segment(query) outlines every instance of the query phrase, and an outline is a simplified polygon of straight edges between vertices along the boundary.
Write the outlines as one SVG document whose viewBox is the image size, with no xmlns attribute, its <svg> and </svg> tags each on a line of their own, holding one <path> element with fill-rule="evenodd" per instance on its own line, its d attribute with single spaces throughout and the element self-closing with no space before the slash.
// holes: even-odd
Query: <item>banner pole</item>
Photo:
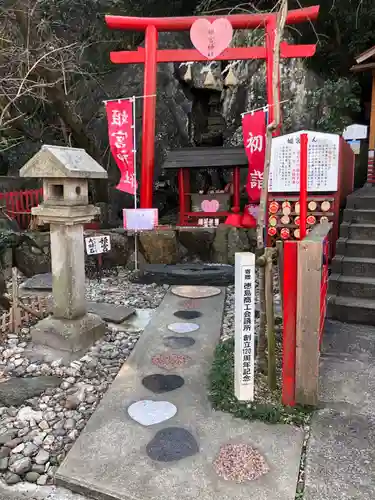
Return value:
<svg viewBox="0 0 375 500">
<path fill-rule="evenodd" d="M 136 162 L 137 158 L 136 151 L 136 112 L 135 114 L 136 108 L 136 98 L 134 95 L 132 98 L 133 122 L 132 126 L 133 130 L 133 152 L 134 174 L 133 180 L 134 182 L 134 208 L 137 209 L 137 183 Z M 134 270 L 138 272 L 138 247 L 137 234 L 137 230 L 135 230 L 134 237 L 134 249 L 135 253 L 134 258 Z"/>
</svg>

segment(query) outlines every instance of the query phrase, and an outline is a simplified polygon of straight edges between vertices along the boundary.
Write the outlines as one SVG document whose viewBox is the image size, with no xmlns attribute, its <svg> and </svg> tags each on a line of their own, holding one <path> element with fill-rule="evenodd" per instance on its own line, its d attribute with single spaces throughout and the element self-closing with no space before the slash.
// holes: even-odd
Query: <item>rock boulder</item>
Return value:
<svg viewBox="0 0 375 500">
<path fill-rule="evenodd" d="M 147 261 L 152 264 L 174 264 L 178 262 L 179 258 L 179 251 L 176 233 L 177 232 L 172 230 L 168 231 L 157 231 L 143 232 L 139 234 L 140 242 L 143 249 L 143 253 Z"/>
</svg>

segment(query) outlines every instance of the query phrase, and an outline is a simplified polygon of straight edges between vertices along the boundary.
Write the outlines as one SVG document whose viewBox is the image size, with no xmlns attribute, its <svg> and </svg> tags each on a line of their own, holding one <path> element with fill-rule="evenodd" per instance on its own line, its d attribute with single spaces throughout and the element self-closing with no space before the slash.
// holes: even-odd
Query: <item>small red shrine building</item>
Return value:
<svg viewBox="0 0 375 500">
<path fill-rule="evenodd" d="M 214 227 L 225 221 L 230 214 L 240 214 L 240 199 L 241 191 L 240 168 L 248 168 L 248 160 L 243 147 L 187 147 L 182 149 L 170 150 L 162 167 L 166 171 L 177 171 L 178 179 L 179 203 L 179 213 L 178 226 L 199 226 Z M 218 186 L 208 186 L 206 190 L 192 190 L 193 178 L 199 170 L 207 168 L 218 171 L 231 170 L 231 190 L 226 192 Z"/>
</svg>

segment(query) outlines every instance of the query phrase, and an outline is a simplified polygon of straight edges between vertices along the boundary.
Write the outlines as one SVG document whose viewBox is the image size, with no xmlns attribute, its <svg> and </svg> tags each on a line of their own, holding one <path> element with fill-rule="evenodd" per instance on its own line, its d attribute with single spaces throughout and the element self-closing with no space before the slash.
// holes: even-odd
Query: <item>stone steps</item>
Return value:
<svg viewBox="0 0 375 500">
<path fill-rule="evenodd" d="M 375 240 L 375 224 L 365 223 L 353 223 L 343 222 L 340 227 L 340 237 L 357 240 Z"/>
<path fill-rule="evenodd" d="M 347 197 L 347 203 L 346 208 L 358 210 L 371 210 L 375 209 L 375 193 L 371 190 L 375 189 L 371 187 L 369 188 L 363 188 L 356 191 Z"/>
<path fill-rule="evenodd" d="M 375 209 L 357 209 L 345 208 L 343 216 L 343 222 L 353 223 L 371 223 L 375 224 Z"/>
<path fill-rule="evenodd" d="M 343 256 L 365 258 L 373 258 L 375 254 L 375 240 L 364 240 L 360 239 L 356 240 L 345 238 L 340 237 L 337 241 L 336 250 L 336 254 Z"/>
<path fill-rule="evenodd" d="M 362 299 L 375 299 L 375 278 L 355 276 L 349 276 L 337 274 L 331 274 L 329 282 L 329 288 L 328 293 L 331 295 L 336 295 L 342 297 L 350 297 Z"/>
<path fill-rule="evenodd" d="M 375 189 L 365 187 L 348 196 L 342 224 L 340 228 L 340 237 L 337 242 L 336 249 L 336 255 L 332 262 L 332 272 L 329 282 L 329 291 L 328 316 L 338 320 L 375 325 Z"/>
<path fill-rule="evenodd" d="M 352 297 L 330 296 L 328 302 L 327 317 L 331 319 L 336 319 L 344 322 L 362 324 L 375 325 L 375 300 L 371 299 L 360 299 Z"/>
<path fill-rule="evenodd" d="M 357 257 L 353 257 L 341 255 L 336 255 L 332 261 L 332 274 L 342 274 L 346 276 L 357 276 L 370 277 L 375 279 L 375 258 Z"/>
</svg>

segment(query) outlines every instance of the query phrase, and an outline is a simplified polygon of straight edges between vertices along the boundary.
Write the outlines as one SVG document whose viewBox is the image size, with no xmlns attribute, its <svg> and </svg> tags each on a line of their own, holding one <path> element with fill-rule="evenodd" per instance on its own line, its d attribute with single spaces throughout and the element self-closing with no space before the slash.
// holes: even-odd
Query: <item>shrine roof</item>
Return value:
<svg viewBox="0 0 375 500">
<path fill-rule="evenodd" d="M 163 169 L 196 168 L 194 169 L 205 168 L 219 168 L 248 167 L 248 161 L 244 147 L 237 148 L 223 147 L 190 147 L 173 150 L 169 150 L 163 165 Z"/>
<path fill-rule="evenodd" d="M 107 171 L 83 149 L 59 146 L 43 145 L 39 151 L 20 169 L 20 177 L 27 177 L 52 178 L 79 178 L 84 179 L 107 178 Z"/>
</svg>

